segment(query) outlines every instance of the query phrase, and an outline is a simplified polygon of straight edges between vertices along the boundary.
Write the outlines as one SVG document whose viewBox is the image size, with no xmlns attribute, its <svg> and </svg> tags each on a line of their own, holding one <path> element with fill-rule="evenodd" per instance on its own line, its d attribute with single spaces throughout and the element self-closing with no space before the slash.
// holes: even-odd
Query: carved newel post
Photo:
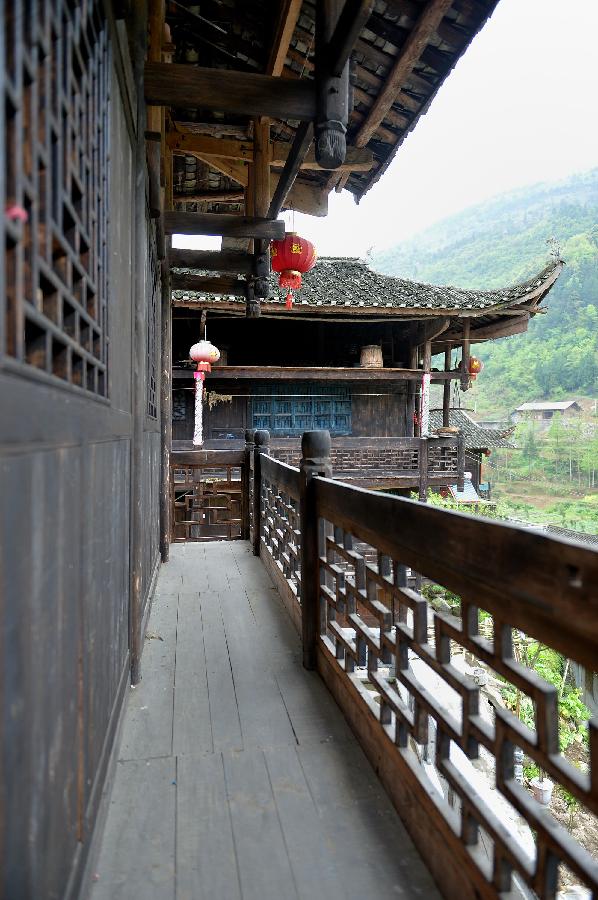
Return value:
<svg viewBox="0 0 598 900">
<path fill-rule="evenodd" d="M 252 538 L 254 555 L 259 557 L 260 553 L 261 521 L 261 502 L 262 486 L 261 457 L 269 454 L 270 433 L 266 430 L 259 429 L 254 432 L 253 469 L 253 531 Z"/>
<path fill-rule="evenodd" d="M 323 430 L 306 431 L 302 437 L 302 458 L 300 464 L 301 586 L 301 599 L 303 662 L 305 668 L 313 670 L 316 666 L 316 653 L 317 641 L 320 629 L 320 531 L 317 512 L 314 477 L 319 476 L 332 477 L 331 458 L 330 460 L 331 444 L 330 432 Z"/>
</svg>

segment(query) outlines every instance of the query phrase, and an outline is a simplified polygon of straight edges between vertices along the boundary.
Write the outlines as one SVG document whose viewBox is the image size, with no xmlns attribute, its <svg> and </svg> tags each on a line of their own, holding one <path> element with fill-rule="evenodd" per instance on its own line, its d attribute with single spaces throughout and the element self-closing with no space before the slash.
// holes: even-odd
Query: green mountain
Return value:
<svg viewBox="0 0 598 900">
<path fill-rule="evenodd" d="M 475 353 L 485 362 L 485 370 L 467 399 L 477 401 L 478 413 L 502 417 L 522 402 L 543 399 L 559 399 L 580 395 L 595 395 L 598 390 L 598 168 L 556 183 L 543 183 L 500 196 L 444 220 L 409 241 L 373 256 L 372 266 L 382 272 L 429 283 L 450 284 L 468 288 L 491 289 L 519 282 L 543 268 L 556 241 L 566 265 L 557 283 L 544 302 L 548 314 L 534 317 L 527 333 L 476 346 Z"/>
</svg>

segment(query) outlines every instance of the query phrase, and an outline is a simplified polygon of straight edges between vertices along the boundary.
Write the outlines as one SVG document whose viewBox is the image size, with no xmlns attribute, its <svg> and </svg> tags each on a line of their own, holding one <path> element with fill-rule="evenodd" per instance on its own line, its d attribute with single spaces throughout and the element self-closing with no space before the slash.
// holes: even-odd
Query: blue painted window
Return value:
<svg viewBox="0 0 598 900">
<path fill-rule="evenodd" d="M 300 435 L 304 431 L 314 429 L 326 429 L 337 435 L 351 435 L 351 396 L 348 387 L 324 384 L 286 383 L 260 385 L 256 387 L 251 406 L 252 414 L 252 427 L 269 430 L 271 434 L 286 436 Z"/>
</svg>

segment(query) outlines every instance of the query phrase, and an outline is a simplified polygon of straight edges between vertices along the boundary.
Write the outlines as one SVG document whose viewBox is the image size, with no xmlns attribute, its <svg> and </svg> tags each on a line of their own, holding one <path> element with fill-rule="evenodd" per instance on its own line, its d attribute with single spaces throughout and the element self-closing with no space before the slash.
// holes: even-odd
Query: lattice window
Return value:
<svg viewBox="0 0 598 900">
<path fill-rule="evenodd" d="M 150 232 L 150 238 L 148 254 L 148 274 L 146 296 L 146 384 L 147 394 L 146 413 L 151 418 L 157 418 L 158 406 L 157 385 L 158 341 L 159 314 L 161 290 L 161 277 L 153 228 Z"/>
<path fill-rule="evenodd" d="M 291 384 L 267 384 L 262 386 L 252 400 L 252 427 L 269 430 L 271 434 L 288 436 L 301 435 L 304 431 L 314 429 L 328 429 L 332 434 L 345 435 L 351 434 L 352 420 L 351 396 L 348 388 L 321 384 L 289 383 Z"/>
<path fill-rule="evenodd" d="M 6 55 L 3 111 L 0 115 L 5 154 L 0 183 L 0 200 L 4 207 L 6 298 L 3 312 L 4 338 L 2 349 L 6 355 L 43 377 L 53 378 L 101 397 L 107 396 L 107 319 L 108 283 L 107 246 L 110 130 L 109 97 L 110 54 L 107 28 L 101 2 L 75 4 L 60 0 L 32 4 L 13 0 L 4 4 L 3 35 Z"/>
</svg>

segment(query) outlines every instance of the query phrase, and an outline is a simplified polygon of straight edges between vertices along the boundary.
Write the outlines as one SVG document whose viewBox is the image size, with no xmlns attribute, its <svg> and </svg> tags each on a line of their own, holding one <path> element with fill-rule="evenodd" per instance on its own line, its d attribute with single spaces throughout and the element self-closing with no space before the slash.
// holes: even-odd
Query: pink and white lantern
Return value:
<svg viewBox="0 0 598 900">
<path fill-rule="evenodd" d="M 194 373 L 195 383 L 195 413 L 193 446 L 201 446 L 203 442 L 203 384 L 206 373 L 211 372 L 211 365 L 220 359 L 220 350 L 207 340 L 202 340 L 192 346 L 189 352 L 190 359 L 198 365 Z"/>
</svg>

